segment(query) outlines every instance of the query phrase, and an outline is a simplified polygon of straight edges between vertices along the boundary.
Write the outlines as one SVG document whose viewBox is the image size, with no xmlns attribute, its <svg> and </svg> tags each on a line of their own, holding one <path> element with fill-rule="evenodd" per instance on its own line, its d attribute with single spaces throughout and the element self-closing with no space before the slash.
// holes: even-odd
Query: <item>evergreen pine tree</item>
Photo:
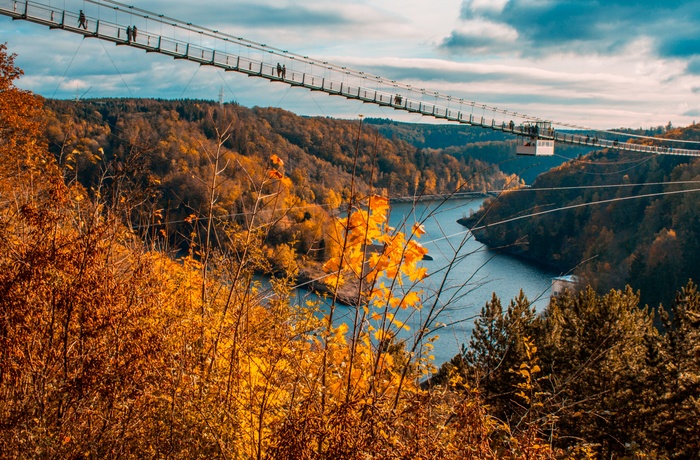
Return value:
<svg viewBox="0 0 700 460">
<path fill-rule="evenodd" d="M 661 309 L 660 314 L 662 323 L 666 331 L 661 344 L 661 359 L 657 370 L 661 387 L 657 389 L 658 399 L 655 403 L 656 413 L 654 418 L 655 424 L 648 438 L 658 443 L 659 450 L 672 458 L 698 458 L 700 450 L 700 294 L 696 285 L 690 281 L 677 295 L 670 312 Z"/>
<path fill-rule="evenodd" d="M 567 293 L 553 300 L 545 316 L 541 338 L 544 343 L 542 361 L 546 372 L 550 375 L 551 393 L 547 411 L 558 417 L 558 437 L 569 439 L 561 444 L 569 446 L 571 438 L 578 437 L 585 444 L 596 446 L 598 450 L 605 458 L 626 453 L 635 438 L 634 431 L 643 402 L 638 399 L 644 385 L 648 346 L 655 334 L 652 314 L 639 308 L 639 296 L 628 287 L 625 291 L 612 291 L 604 296 L 598 296 L 590 287 L 576 295 Z"/>
<path fill-rule="evenodd" d="M 532 335 L 536 327 L 536 313 L 521 290 L 518 297 L 510 302 L 505 314 L 500 300 L 495 293 L 482 309 L 480 317 L 476 320 L 469 346 L 465 354 L 465 360 L 470 373 L 470 378 L 483 393 L 486 403 L 492 406 L 495 415 L 507 422 L 515 419 L 522 411 L 516 396 L 518 379 L 514 370 L 528 359 L 523 339 Z"/>
</svg>

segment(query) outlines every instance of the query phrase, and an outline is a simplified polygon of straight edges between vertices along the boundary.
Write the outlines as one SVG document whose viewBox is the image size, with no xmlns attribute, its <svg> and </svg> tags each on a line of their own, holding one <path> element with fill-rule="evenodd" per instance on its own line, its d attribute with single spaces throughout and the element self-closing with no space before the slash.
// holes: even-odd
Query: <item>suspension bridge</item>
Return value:
<svg viewBox="0 0 700 460">
<path fill-rule="evenodd" d="M 518 152 L 528 154 L 552 154 L 555 142 L 631 152 L 671 155 L 700 156 L 700 150 L 627 142 L 568 131 L 553 129 L 557 126 L 594 131 L 598 130 L 545 120 L 432 91 L 324 61 L 317 60 L 263 44 L 110 0 L 84 0 L 72 9 L 52 5 L 40 2 L 24 0 L 0 0 L 0 14 L 80 35 L 196 63 L 307 89 L 430 117 L 437 119 L 504 132 L 518 137 Z M 607 131 L 599 131 L 621 137 L 631 137 L 626 134 Z"/>
</svg>

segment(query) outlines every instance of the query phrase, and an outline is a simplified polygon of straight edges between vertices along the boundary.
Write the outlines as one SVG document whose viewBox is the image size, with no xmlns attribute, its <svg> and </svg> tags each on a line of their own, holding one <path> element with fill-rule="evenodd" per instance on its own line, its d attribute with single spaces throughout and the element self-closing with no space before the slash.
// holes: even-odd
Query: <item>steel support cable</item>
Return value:
<svg viewBox="0 0 700 460">
<path fill-rule="evenodd" d="M 275 54 L 281 57 L 293 59 L 308 64 L 348 75 L 353 75 L 359 78 L 374 77 L 370 74 L 343 66 L 339 66 L 325 61 L 320 62 L 313 61 L 307 56 L 303 56 L 263 44 L 248 40 L 241 37 L 237 37 L 204 27 L 197 26 L 199 32 L 217 40 L 231 41 L 235 43 L 244 44 L 248 47 L 262 52 Z M 163 20 L 173 21 L 172 26 L 189 30 L 193 24 L 184 22 L 173 18 L 112 0 L 84 0 L 99 6 L 114 9 L 120 7 L 125 8 L 125 12 L 132 15 L 136 12 L 142 13 L 144 20 L 159 18 L 161 25 Z M 551 123 L 556 126 L 564 126 L 597 132 L 603 132 L 620 136 L 624 133 L 607 130 L 599 130 L 577 125 L 548 120 L 486 105 L 478 104 L 485 109 L 520 119 L 535 121 L 543 121 Z M 417 91 L 413 86 L 376 76 L 376 81 L 382 85 L 391 86 L 409 91 Z M 431 93 L 437 98 L 448 101 L 448 107 L 440 106 L 440 109 L 448 110 L 450 100 L 456 100 L 462 103 L 470 101 L 437 92 L 432 92 L 421 88 L 420 91 L 424 93 Z M 685 152 L 657 152 L 661 153 L 672 153 L 682 155 L 700 156 L 700 152 L 687 151 Z M 682 141 L 662 138 L 650 138 L 660 142 L 680 142 Z M 457 120 L 463 123 L 474 124 L 461 120 Z M 117 7 L 111 7 L 107 4 L 117 5 Z M 631 150 L 628 148 L 623 146 L 623 150 Z M 608 147 L 617 148 L 616 144 Z M 633 135 L 623 134 L 631 137 Z M 477 124 L 483 127 L 483 124 Z M 572 140 L 573 144 L 577 143 Z"/>
<path fill-rule="evenodd" d="M 640 166 L 656 157 L 652 155 L 633 162 L 624 162 L 616 163 L 618 162 L 608 163 L 599 163 L 587 162 L 586 164 L 593 166 L 615 166 L 624 164 L 629 163 L 633 163 L 632 166 L 622 169 L 615 171 L 602 172 L 586 171 L 581 171 L 581 174 L 597 176 L 607 176 L 619 174 L 632 170 Z"/>
<path fill-rule="evenodd" d="M 289 57 L 314 66 L 321 67 L 321 65 L 307 57 L 245 39 L 241 37 L 237 37 L 201 26 L 196 26 L 201 34 L 205 34 L 216 40 L 234 41 L 260 51 L 274 54 L 284 58 Z M 172 26 L 191 31 L 193 24 L 184 22 L 177 19 L 162 15 L 143 9 L 124 4 L 113 0 L 84 0 L 99 6 L 107 7 L 105 3 L 110 3 L 125 8 L 125 12 L 131 15 L 136 11 L 144 14 L 143 18 L 148 19 L 152 16 L 158 17 L 162 27 L 163 20 L 173 21 Z M 323 60 L 322 68 L 338 72 L 342 72 L 344 76 L 352 74 L 357 77 L 373 77 L 378 83 L 395 87 L 400 87 L 411 92 L 416 90 L 413 86 L 392 80 L 388 80 L 364 72 L 333 64 Z M 542 121 L 542 119 L 504 109 L 500 109 L 480 103 L 484 110 L 488 109 L 494 113 L 499 113 L 529 120 Z M 449 111 L 449 102 L 453 100 L 459 101 L 460 105 L 465 102 L 475 104 L 470 101 L 437 92 L 428 91 L 422 88 L 421 93 L 431 92 L 435 97 L 448 101 L 448 107 L 439 107 Z M 575 127 L 579 129 L 587 129 L 592 131 L 620 134 L 612 131 L 597 130 L 559 122 L 551 121 L 553 125 L 560 126 Z"/>
<path fill-rule="evenodd" d="M 67 73 L 71 67 L 84 41 L 84 38 L 79 44 L 76 50 L 61 78 L 58 84 L 51 97 L 52 99 L 54 98 L 56 93 L 60 87 L 64 80 Z"/>
<path fill-rule="evenodd" d="M 352 75 L 359 78 L 371 78 L 384 85 L 398 87 L 408 91 L 421 91 L 431 94 L 437 98 L 447 101 L 458 101 L 462 103 L 471 103 L 471 101 L 423 88 L 418 89 L 411 85 L 394 80 L 387 79 L 355 69 L 328 62 L 314 59 L 264 44 L 201 26 L 179 20 L 175 18 L 157 14 L 151 11 L 136 7 L 112 0 L 84 0 L 97 5 L 107 7 L 106 3 L 117 5 L 129 13 L 137 12 L 142 13 L 145 19 L 159 18 L 168 21 L 175 27 L 191 30 L 193 26 L 201 33 L 215 39 L 229 41 L 241 44 L 266 53 L 271 53 L 283 58 L 288 57 L 306 64 L 348 75 Z M 543 121 L 543 119 L 483 104 L 477 104 L 491 111 L 515 117 L 533 121 Z"/>
<path fill-rule="evenodd" d="M 192 82 L 198 73 L 198 72 L 201 67 L 201 66 L 202 65 L 198 66 L 192 76 L 183 90 L 180 95 L 180 100 L 183 97 L 186 91 L 189 87 L 189 86 Z"/>
<path fill-rule="evenodd" d="M 568 190 L 591 189 L 613 188 L 620 187 L 630 187 L 653 186 L 658 186 L 663 185 L 667 186 L 672 185 L 700 184 L 700 180 L 696 181 L 683 181 L 661 182 L 644 183 L 624 184 L 595 185 L 585 186 L 557 187 L 547 187 L 535 188 L 527 187 L 525 188 L 511 189 L 503 191 L 492 191 L 492 193 L 512 193 L 517 192 L 540 191 L 564 191 Z"/>
<path fill-rule="evenodd" d="M 217 74 L 218 73 L 222 81 L 228 89 L 232 95 L 234 100 L 235 101 L 239 100 L 239 99 L 236 94 L 230 86 L 224 77 L 221 72 L 221 69 L 216 69 L 218 70 Z"/>
<path fill-rule="evenodd" d="M 676 191 L 671 191 L 623 197 L 605 200 L 577 204 L 538 212 L 510 218 L 499 221 L 478 226 L 459 232 L 429 241 L 421 242 L 425 245 L 457 236 L 463 235 L 467 233 L 516 221 L 556 212 L 595 205 L 635 199 L 689 193 L 696 192 L 700 192 L 700 188 L 692 189 Z"/>
<path fill-rule="evenodd" d="M 116 64 L 109 53 L 104 45 L 103 41 L 99 41 L 103 49 L 114 67 L 125 86 L 131 97 L 134 98 L 134 96 L 123 76 Z"/>
<path fill-rule="evenodd" d="M 586 131 L 611 134 L 621 137 L 627 137 L 645 139 L 671 143 L 673 142 L 682 143 L 696 144 L 700 145 L 700 141 L 696 140 L 688 140 L 664 138 L 623 132 L 614 130 L 599 129 L 566 123 L 552 122 L 554 125 Z"/>
</svg>

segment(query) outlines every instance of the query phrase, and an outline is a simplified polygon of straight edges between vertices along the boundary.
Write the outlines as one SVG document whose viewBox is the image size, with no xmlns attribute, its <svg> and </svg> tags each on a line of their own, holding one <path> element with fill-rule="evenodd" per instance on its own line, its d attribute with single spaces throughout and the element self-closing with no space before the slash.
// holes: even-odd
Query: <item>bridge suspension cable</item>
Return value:
<svg viewBox="0 0 700 460">
<path fill-rule="evenodd" d="M 0 13 L 14 19 L 27 21 L 115 43 L 219 68 L 290 85 L 316 91 L 443 120 L 509 133 L 523 138 L 527 137 L 563 143 L 641 153 L 700 156 L 700 150 L 674 148 L 604 139 L 594 136 L 551 129 L 533 131 L 532 125 L 544 124 L 629 137 L 637 136 L 613 131 L 604 131 L 547 120 L 429 90 L 343 66 L 301 55 L 173 18 L 112 0 L 64 0 L 62 8 L 38 1 L 20 0 L 0 0 Z M 81 5 L 93 5 L 96 15 L 79 9 Z M 114 22 L 104 19 L 108 12 L 114 12 Z M 679 142 L 671 139 L 653 138 L 655 142 Z M 482 110 L 481 116 L 473 114 L 475 106 Z M 73 10 L 67 9 L 66 3 L 76 3 Z M 193 32 L 199 42 L 192 39 Z M 237 53 L 229 49 L 238 47 Z"/>
</svg>

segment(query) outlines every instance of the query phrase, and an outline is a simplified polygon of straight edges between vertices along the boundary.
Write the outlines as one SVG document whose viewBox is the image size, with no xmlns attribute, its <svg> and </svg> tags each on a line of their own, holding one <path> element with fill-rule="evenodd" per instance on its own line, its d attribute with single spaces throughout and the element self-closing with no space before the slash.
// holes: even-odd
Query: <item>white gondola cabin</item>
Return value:
<svg viewBox="0 0 700 460">
<path fill-rule="evenodd" d="M 550 122 L 537 122 L 533 124 L 521 126 L 522 134 L 518 136 L 516 146 L 516 154 L 520 155 L 541 156 L 552 156 L 554 153 L 554 139 L 541 138 L 540 136 L 553 137 L 553 131 Z"/>
</svg>

